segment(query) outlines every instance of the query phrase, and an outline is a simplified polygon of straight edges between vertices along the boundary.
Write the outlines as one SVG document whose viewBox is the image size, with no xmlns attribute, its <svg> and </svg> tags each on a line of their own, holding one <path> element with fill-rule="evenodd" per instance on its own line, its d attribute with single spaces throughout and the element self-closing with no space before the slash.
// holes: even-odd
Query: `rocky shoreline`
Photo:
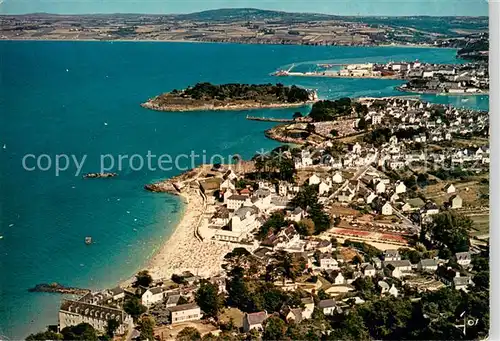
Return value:
<svg viewBox="0 0 500 341">
<path fill-rule="evenodd" d="M 266 103 L 252 102 L 237 104 L 230 103 L 223 105 L 208 104 L 202 105 L 195 105 L 191 106 L 185 105 L 159 105 L 154 102 L 154 98 L 140 105 L 144 108 L 157 111 L 174 112 L 206 111 L 236 111 L 260 109 L 287 108 L 302 107 L 313 103 L 316 101 L 311 101 L 292 103 Z"/>
<path fill-rule="evenodd" d="M 80 295 L 84 295 L 86 294 L 91 291 L 89 289 L 85 289 L 73 287 L 67 287 L 62 285 L 58 283 L 51 283 L 49 284 L 45 283 L 41 283 L 43 284 L 38 284 L 34 287 L 27 290 L 30 292 L 35 292 L 54 293 L 65 294 Z"/>
</svg>

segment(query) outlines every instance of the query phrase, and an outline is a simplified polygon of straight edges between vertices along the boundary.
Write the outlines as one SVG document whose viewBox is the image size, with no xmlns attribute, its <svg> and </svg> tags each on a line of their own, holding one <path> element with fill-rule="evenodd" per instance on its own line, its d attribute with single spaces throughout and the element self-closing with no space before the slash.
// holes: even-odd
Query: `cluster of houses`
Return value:
<svg viewBox="0 0 500 341">
<path fill-rule="evenodd" d="M 422 143 L 448 141 L 452 140 L 454 135 L 466 135 L 472 133 L 478 133 L 484 131 L 489 125 L 489 116 L 487 112 L 482 112 L 475 110 L 454 108 L 450 106 L 445 106 L 423 102 L 417 99 L 405 98 L 391 98 L 386 100 L 374 99 L 363 99 L 362 103 L 368 106 L 369 110 L 364 119 L 371 119 L 373 125 L 387 125 L 390 121 L 390 127 L 396 130 L 407 130 L 411 128 L 417 131 L 420 129 L 427 131 L 427 134 L 424 133 L 416 134 L 410 138 L 414 141 Z M 385 106 L 384 109 L 374 104 L 384 100 Z"/>
<path fill-rule="evenodd" d="M 392 62 L 376 66 L 375 69 L 383 75 L 388 75 L 395 74 L 404 79 L 417 80 L 419 85 L 427 90 L 442 91 L 446 91 L 450 93 L 471 93 L 478 92 L 482 89 L 489 89 L 489 81 L 487 65 L 478 63 L 459 65 L 433 64 L 416 62 Z M 410 85 L 416 84 L 411 82 Z"/>
<path fill-rule="evenodd" d="M 416 265 L 407 260 L 403 260 L 398 250 L 385 250 L 383 260 L 376 257 L 372 258 L 369 262 L 356 265 L 343 263 L 342 257 L 334 256 L 330 245 L 329 250 L 316 255 L 317 260 L 315 265 L 310 264 L 312 256 L 309 257 L 308 267 L 315 275 L 322 275 L 330 281 L 329 285 L 325 286 L 325 281 L 321 281 L 309 286 L 305 283 L 274 283 L 285 290 L 294 290 L 300 288 L 308 292 L 313 292 L 321 289 L 332 298 L 320 300 L 316 306 L 311 297 L 303 298 L 301 307 L 290 307 L 286 305 L 282 308 L 279 314 L 287 322 L 295 321 L 297 323 L 310 318 L 315 308 L 321 310 L 325 316 L 332 315 L 336 313 L 341 313 L 349 309 L 349 301 L 359 304 L 366 302 L 359 297 L 351 294 L 346 299 L 339 295 L 355 290 L 350 283 L 361 277 L 384 278 L 376 282 L 377 288 L 381 296 L 390 296 L 397 297 L 402 294 L 401 289 L 396 286 L 393 279 L 401 280 L 402 284 L 408 283 L 410 286 L 414 286 L 411 278 L 420 275 L 434 276 L 434 280 L 429 282 L 425 285 L 418 286 L 418 290 L 422 291 L 437 290 L 444 286 L 449 286 L 457 290 L 467 290 L 468 285 L 473 285 L 471 277 L 465 270 L 470 269 L 471 257 L 470 252 L 455 253 L 454 260 L 463 268 L 459 270 L 448 266 L 445 261 L 437 259 L 421 259 Z M 265 321 L 270 315 L 265 311 L 244 314 L 243 325 L 244 332 L 248 332 L 253 329 L 262 330 Z M 271 253 L 266 256 L 272 258 Z"/>
</svg>

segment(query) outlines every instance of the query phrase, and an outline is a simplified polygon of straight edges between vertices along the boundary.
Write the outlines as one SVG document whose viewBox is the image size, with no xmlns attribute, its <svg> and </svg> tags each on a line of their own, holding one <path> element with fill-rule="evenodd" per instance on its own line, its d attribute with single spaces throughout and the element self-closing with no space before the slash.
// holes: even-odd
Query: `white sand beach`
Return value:
<svg viewBox="0 0 500 341">
<path fill-rule="evenodd" d="M 232 250 L 233 246 L 214 242 L 203 242 L 198 239 L 195 234 L 195 230 L 204 212 L 204 203 L 202 198 L 197 189 L 188 188 L 180 195 L 186 204 L 183 216 L 181 220 L 173 233 L 144 268 L 149 271 L 154 279 L 170 279 L 173 273 L 179 274 L 185 271 L 189 271 L 196 275 L 204 277 L 217 275 L 221 270 L 220 266 L 225 255 Z M 122 285 L 130 285 L 133 279 L 125 281 Z"/>
</svg>

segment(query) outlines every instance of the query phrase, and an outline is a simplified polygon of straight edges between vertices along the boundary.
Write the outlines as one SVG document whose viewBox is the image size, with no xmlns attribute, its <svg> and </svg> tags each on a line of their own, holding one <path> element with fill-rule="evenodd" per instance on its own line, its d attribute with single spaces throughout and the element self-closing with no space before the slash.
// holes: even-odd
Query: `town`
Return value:
<svg viewBox="0 0 500 341">
<path fill-rule="evenodd" d="M 235 158 L 232 163 L 204 165 L 171 179 L 146 186 L 150 191 L 175 193 L 186 198 L 188 207 L 196 207 L 188 237 L 196 247 L 180 262 L 169 261 L 163 268 L 143 270 L 131 281 L 118 287 L 63 300 L 59 312 L 59 325 L 30 337 L 36 341 L 45 335 L 92 335 L 91 340 L 99 338 L 176 340 L 308 339 L 472 339 L 485 337 L 488 331 L 489 269 L 488 261 L 489 171 L 489 113 L 428 103 L 412 97 L 389 97 L 328 100 L 315 102 L 308 116 L 294 115 L 294 121 L 281 124 L 267 132 L 270 137 L 292 143 L 255 156 L 249 162 Z"/>
<path fill-rule="evenodd" d="M 278 70 L 271 75 L 281 77 L 286 76 L 317 77 L 362 78 L 393 79 L 400 80 L 408 80 L 408 83 L 399 86 L 398 90 L 406 92 L 421 93 L 477 94 L 482 94 L 487 93 L 489 86 L 488 68 L 487 63 L 476 62 L 478 63 L 455 64 L 451 65 L 426 63 L 416 61 L 410 62 L 369 63 L 359 64 L 317 64 L 318 71 L 299 72 L 293 71 L 293 65 L 287 70 Z"/>
<path fill-rule="evenodd" d="M 362 46 L 396 45 L 450 47 L 464 48 L 488 33 L 488 17 L 467 18 L 457 17 L 451 21 L 446 17 L 426 17 L 424 21 L 420 18 L 406 17 L 386 18 L 382 17 L 340 16 L 312 13 L 292 13 L 245 8 L 239 9 L 222 9 L 188 14 L 148 15 L 144 14 L 56 15 L 43 13 L 22 15 L 0 15 L 0 39 L 19 40 L 100 40 L 111 41 L 116 40 L 228 42 L 233 43 Z M 482 47 L 480 52 L 487 56 L 487 48 Z"/>
</svg>

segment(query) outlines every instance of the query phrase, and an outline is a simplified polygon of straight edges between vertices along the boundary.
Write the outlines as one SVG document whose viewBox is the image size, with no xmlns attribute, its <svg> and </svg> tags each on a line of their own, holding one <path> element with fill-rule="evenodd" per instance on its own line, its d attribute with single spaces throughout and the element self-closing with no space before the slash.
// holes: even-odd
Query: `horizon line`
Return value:
<svg viewBox="0 0 500 341">
<path fill-rule="evenodd" d="M 103 12 L 85 13 L 76 14 L 64 13 L 38 12 L 31 12 L 19 14 L 12 14 L 0 13 L 0 16 L 16 16 L 39 15 L 70 16 L 113 15 L 136 15 L 159 16 L 182 16 L 225 10 L 255 10 L 265 12 L 270 12 L 292 14 L 301 14 L 320 15 L 332 17 L 366 18 L 401 18 L 424 17 L 428 17 L 443 18 L 447 17 L 460 18 L 489 18 L 489 15 L 482 15 L 476 16 L 472 15 L 466 16 L 468 15 L 350 15 L 332 14 L 317 12 L 291 12 L 280 10 L 274 10 L 246 7 L 222 7 L 224 8 L 207 9 L 207 10 L 184 13 L 152 13 L 130 12 L 111 12 L 107 13 Z"/>
</svg>

